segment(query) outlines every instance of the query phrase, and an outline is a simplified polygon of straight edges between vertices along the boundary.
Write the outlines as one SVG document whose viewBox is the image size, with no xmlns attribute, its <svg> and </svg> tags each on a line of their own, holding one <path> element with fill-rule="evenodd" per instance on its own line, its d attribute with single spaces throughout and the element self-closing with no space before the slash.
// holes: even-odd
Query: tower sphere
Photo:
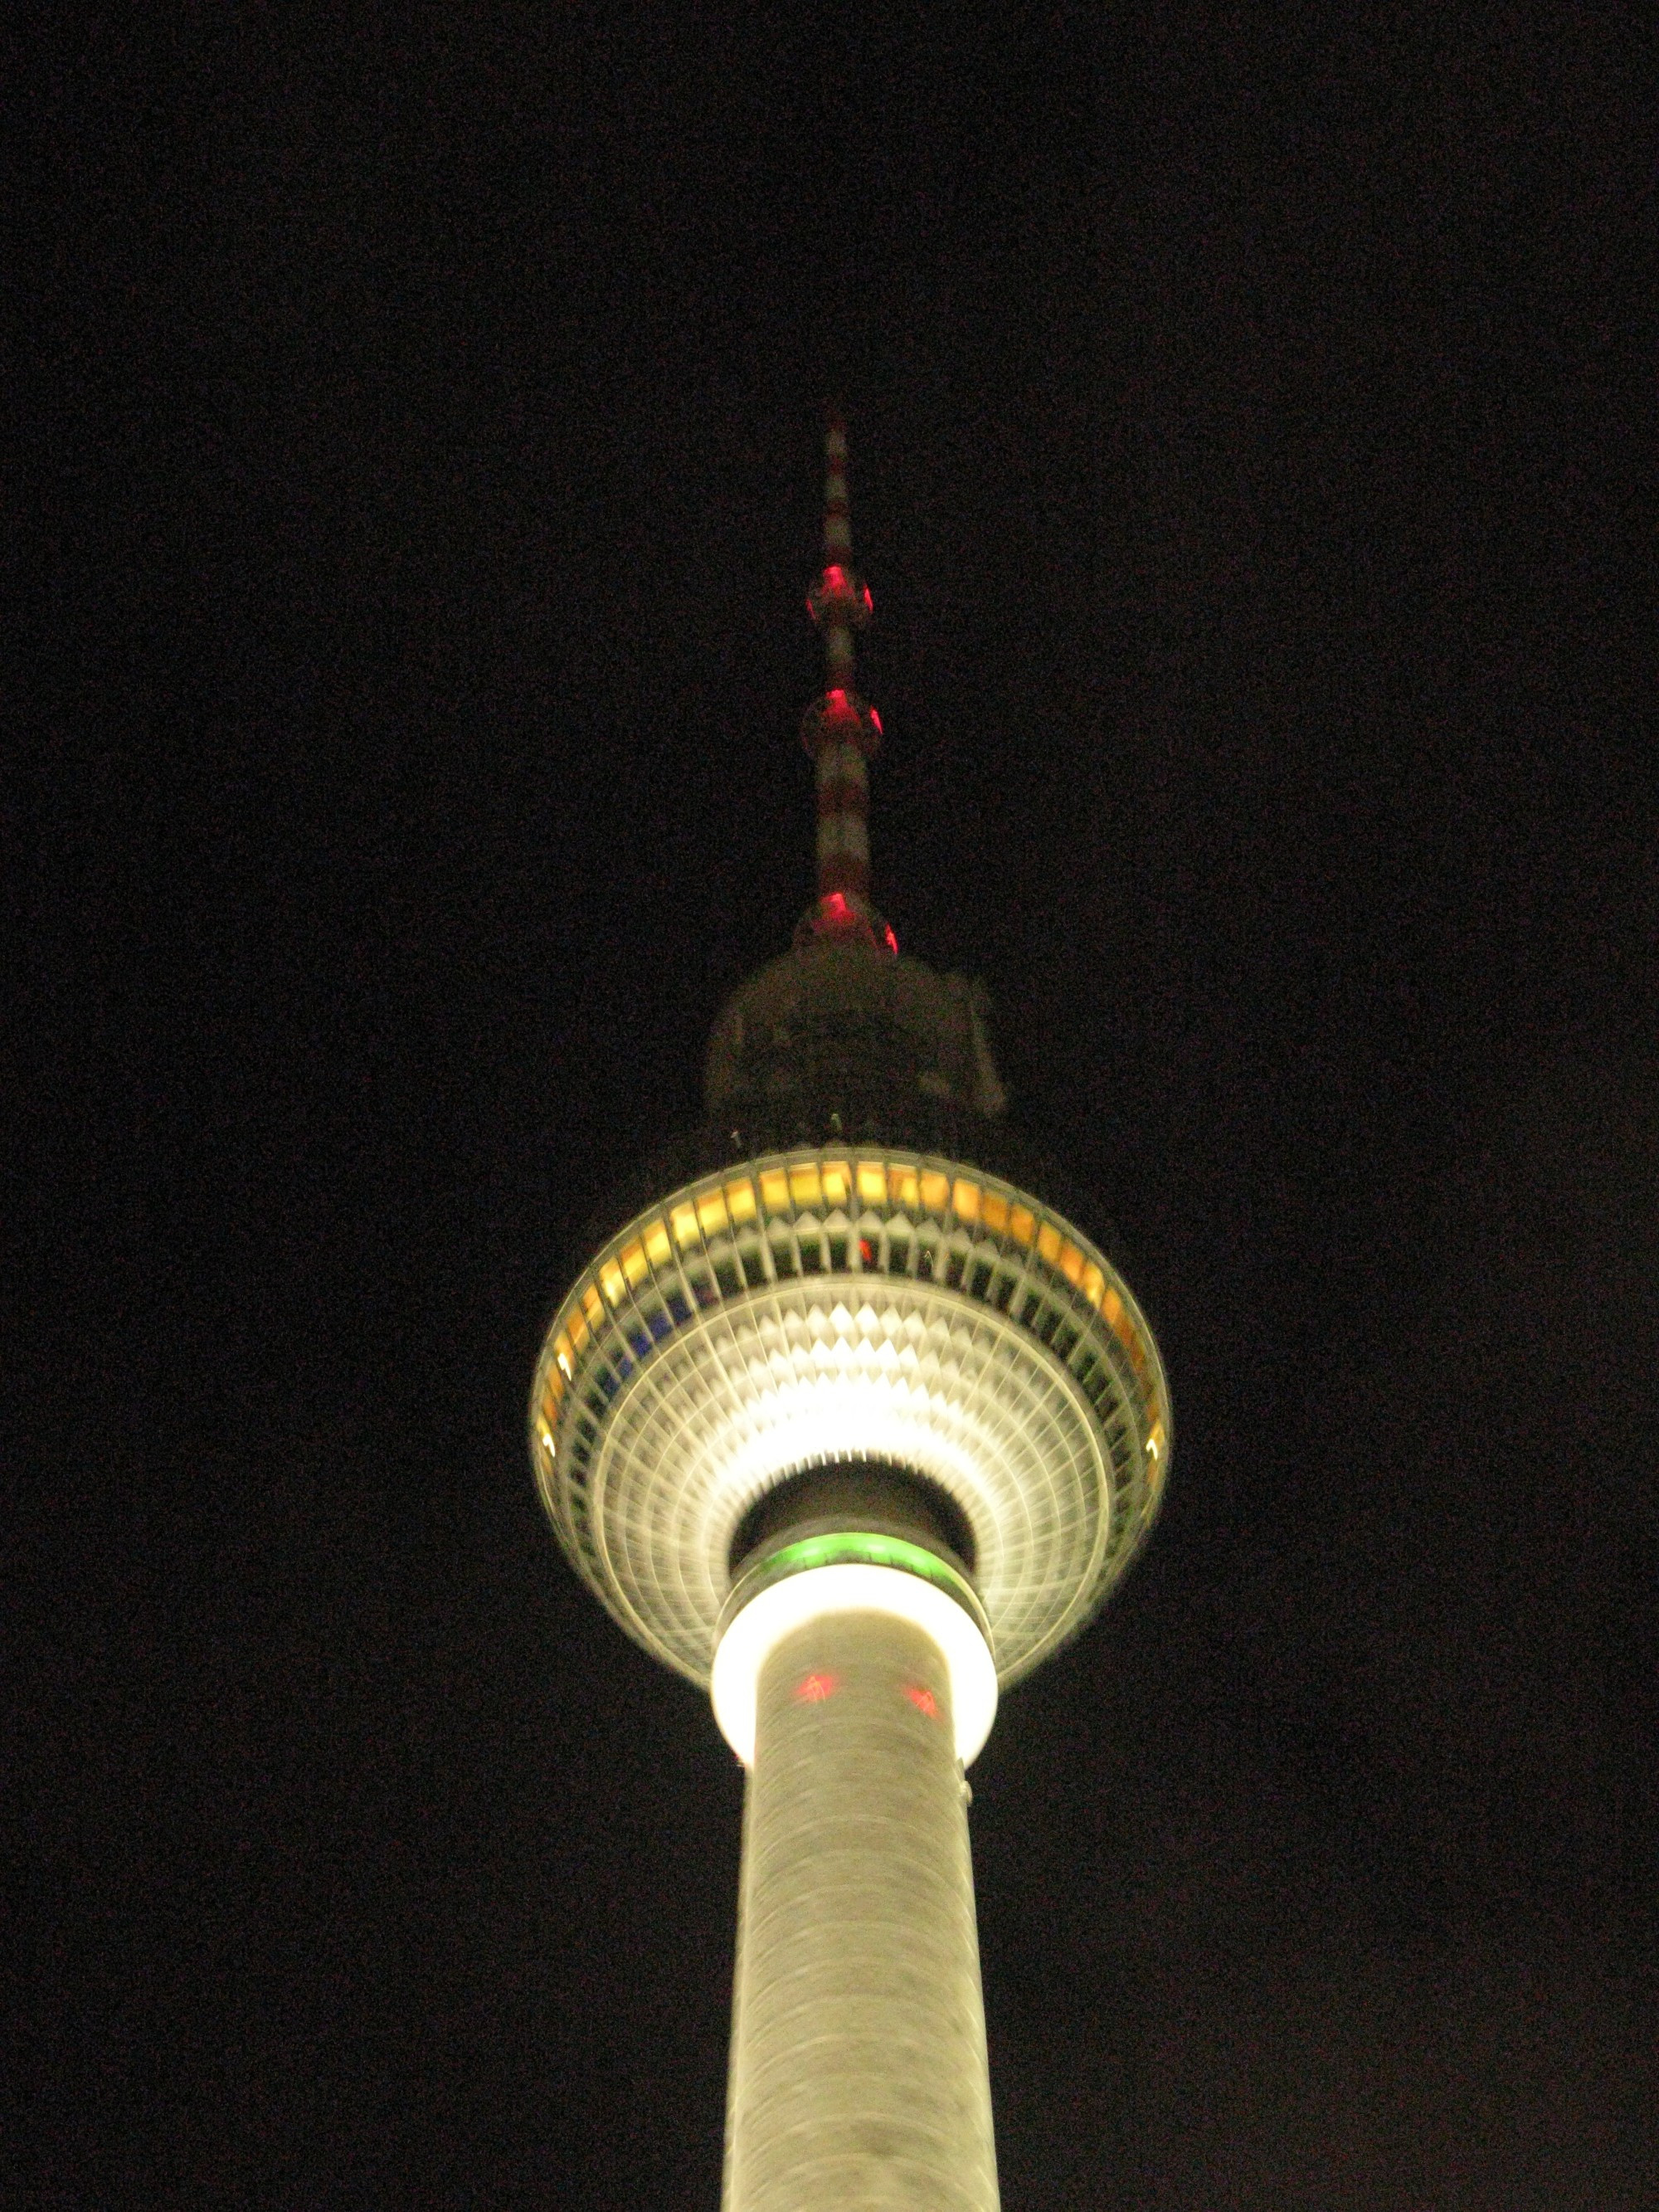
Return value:
<svg viewBox="0 0 1659 2212">
<path fill-rule="evenodd" d="M 872 929 L 805 930 L 793 947 L 736 991 L 715 1022 L 705 1070 L 705 1127 L 642 1177 L 645 1194 L 568 1291 L 549 1328 L 532 1389 L 531 1450 L 545 1508 L 575 1569 L 625 1630 L 656 1657 L 704 1686 L 741 1564 L 740 1528 L 764 1496 L 810 1468 L 862 1462 L 903 1467 L 951 1502 L 966 1532 L 997 1681 L 1015 1682 L 1085 1625 L 1143 1542 L 1159 1504 L 1171 1449 L 1168 1390 L 1152 1333 L 1105 1252 L 1034 1188 L 1032 1170 L 1000 1123 L 1004 1103 L 975 991 L 889 950 Z"/>
</svg>

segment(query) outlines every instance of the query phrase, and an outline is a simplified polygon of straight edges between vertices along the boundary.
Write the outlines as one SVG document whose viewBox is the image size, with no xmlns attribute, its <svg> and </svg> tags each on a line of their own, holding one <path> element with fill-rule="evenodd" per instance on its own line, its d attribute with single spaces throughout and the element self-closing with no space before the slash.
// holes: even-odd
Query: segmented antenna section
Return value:
<svg viewBox="0 0 1659 2212">
<path fill-rule="evenodd" d="M 831 412 L 826 433 L 826 471 L 823 569 L 807 594 L 807 607 L 824 641 L 827 689 L 803 716 L 802 739 L 817 770 L 818 902 L 810 922 L 813 934 L 857 933 L 894 947 L 892 935 L 870 907 L 867 765 L 881 742 L 881 720 L 854 687 L 854 635 L 872 618 L 872 595 L 854 568 L 847 479 L 847 439 L 840 415 Z"/>
</svg>

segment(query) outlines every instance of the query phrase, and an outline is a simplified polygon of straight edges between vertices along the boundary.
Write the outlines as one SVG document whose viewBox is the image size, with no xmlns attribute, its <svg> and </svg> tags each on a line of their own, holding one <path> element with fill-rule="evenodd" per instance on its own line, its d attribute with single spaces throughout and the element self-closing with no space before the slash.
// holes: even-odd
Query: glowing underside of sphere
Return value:
<svg viewBox="0 0 1659 2212">
<path fill-rule="evenodd" d="M 708 1683 L 736 1526 L 754 1498 L 799 1468 L 861 1456 L 904 1463 L 942 1486 L 959 1504 L 975 1536 L 975 1575 L 1000 1681 L 1013 1682 L 1083 1626 L 1130 1562 L 1155 1517 L 1169 1464 L 1171 1425 L 1165 1376 L 1150 1330 L 1110 1262 L 1071 1226 L 1033 1198 L 973 1167 L 892 1150 L 780 1153 L 691 1183 L 635 1219 L 605 1247 L 565 1299 L 547 1334 L 532 1391 L 531 1449 L 543 1499 L 572 1563 L 623 1626 L 653 1654 L 701 1685 Z"/>
</svg>

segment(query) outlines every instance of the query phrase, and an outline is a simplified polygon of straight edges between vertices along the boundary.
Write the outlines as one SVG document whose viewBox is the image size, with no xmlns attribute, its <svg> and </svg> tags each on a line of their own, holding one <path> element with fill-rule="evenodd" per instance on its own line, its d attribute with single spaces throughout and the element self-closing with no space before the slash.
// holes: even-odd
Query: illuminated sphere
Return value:
<svg viewBox="0 0 1659 2212">
<path fill-rule="evenodd" d="M 706 1686 L 759 1501 L 814 1468 L 906 1469 L 953 1521 L 1000 1684 L 1019 1680 L 1085 1625 L 1139 1549 L 1158 1510 L 1170 1457 L 1170 1409 L 1159 1352 L 1133 1296 L 1107 1255 L 1040 1194 L 1000 1125 L 1003 1099 L 973 991 L 887 949 L 870 929 L 822 937 L 810 931 L 732 996 L 708 1047 L 705 1127 L 647 1173 L 632 1206 L 565 1296 L 549 1328 L 532 1389 L 530 1445 L 544 1506 L 574 1567 L 622 1626 L 653 1656 Z"/>
</svg>

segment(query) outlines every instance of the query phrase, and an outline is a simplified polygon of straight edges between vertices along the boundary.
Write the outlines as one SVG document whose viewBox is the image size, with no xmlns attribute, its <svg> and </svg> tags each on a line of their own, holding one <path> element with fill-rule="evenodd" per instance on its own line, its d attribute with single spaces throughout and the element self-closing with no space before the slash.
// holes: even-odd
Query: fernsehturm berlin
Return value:
<svg viewBox="0 0 1659 2212">
<path fill-rule="evenodd" d="M 659 1659 L 709 1690 L 717 1722 L 747 1772 L 726 2148 L 725 2212 L 992 2212 L 998 2200 L 964 1776 L 991 1729 L 999 1697 L 1086 1624 L 1146 1538 L 1170 1469 L 1171 1413 L 1160 1358 L 1147 1324 L 1110 1259 L 1042 1195 L 1042 1177 L 1010 1129 L 976 989 L 904 955 L 869 899 L 867 776 L 882 722 L 854 687 L 854 635 L 871 617 L 871 595 L 853 568 L 843 428 L 828 430 L 823 563 L 806 601 L 823 638 L 827 684 L 802 724 L 817 781 L 818 892 L 787 951 L 741 986 L 718 1017 L 706 1055 L 704 1123 L 650 1165 L 623 1219 L 567 1292 L 549 1328 L 531 1392 L 530 1448 L 543 1501 L 574 1567 L 624 1629 Z"/>
</svg>

